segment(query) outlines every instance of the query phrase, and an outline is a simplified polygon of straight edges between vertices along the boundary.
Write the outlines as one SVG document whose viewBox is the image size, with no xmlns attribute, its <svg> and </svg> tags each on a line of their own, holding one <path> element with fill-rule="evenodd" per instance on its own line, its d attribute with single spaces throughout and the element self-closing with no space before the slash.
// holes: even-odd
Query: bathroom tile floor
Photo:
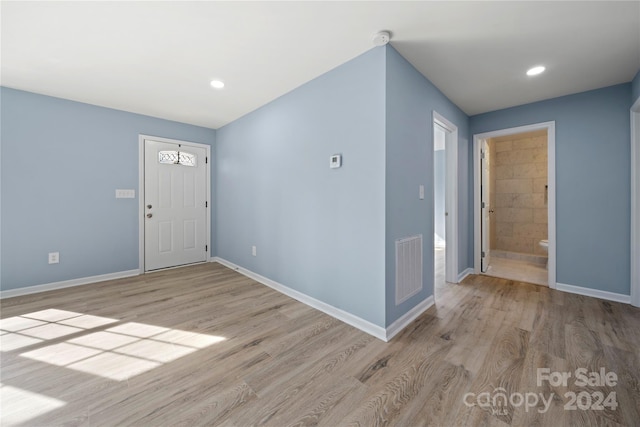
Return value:
<svg viewBox="0 0 640 427">
<path fill-rule="evenodd" d="M 544 265 L 536 264 L 516 259 L 492 257 L 490 263 L 488 271 L 486 275 L 513 280 L 541 285 L 548 286 L 548 272 Z"/>
</svg>

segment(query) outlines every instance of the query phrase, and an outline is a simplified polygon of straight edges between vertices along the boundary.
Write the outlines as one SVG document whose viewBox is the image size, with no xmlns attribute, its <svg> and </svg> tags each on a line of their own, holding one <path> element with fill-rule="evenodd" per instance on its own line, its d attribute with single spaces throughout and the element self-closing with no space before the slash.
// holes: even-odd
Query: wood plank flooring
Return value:
<svg viewBox="0 0 640 427">
<path fill-rule="evenodd" d="M 397 426 L 640 425 L 640 310 L 630 306 L 556 291 L 544 287 L 485 276 L 471 276 L 458 286 L 437 281 L 436 304 L 387 344 L 220 265 L 205 264 L 141 276 L 3 300 L 1 304 L 2 329 L 1 382 L 2 425 L 155 426 L 171 425 L 272 426 Z M 617 374 L 615 385 L 576 385 L 575 371 L 579 368 L 598 373 L 600 369 Z M 566 384 L 538 381 L 538 368 L 571 375 Z M 617 404 L 598 408 L 595 401 L 612 393 Z M 571 392 L 578 398 L 571 403 Z"/>
</svg>

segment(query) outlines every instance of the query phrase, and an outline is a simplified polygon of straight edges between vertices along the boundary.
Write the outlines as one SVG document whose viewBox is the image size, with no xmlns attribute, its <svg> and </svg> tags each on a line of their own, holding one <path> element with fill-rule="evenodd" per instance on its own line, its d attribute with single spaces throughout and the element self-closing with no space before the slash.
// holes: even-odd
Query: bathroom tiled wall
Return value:
<svg viewBox="0 0 640 427">
<path fill-rule="evenodd" d="M 546 130 L 528 133 L 489 139 L 491 199 L 494 211 L 491 221 L 491 249 L 513 252 L 542 255 L 547 254 L 537 243 L 542 239 L 547 239 L 547 194 L 545 186 L 547 185 L 547 145 Z"/>
</svg>

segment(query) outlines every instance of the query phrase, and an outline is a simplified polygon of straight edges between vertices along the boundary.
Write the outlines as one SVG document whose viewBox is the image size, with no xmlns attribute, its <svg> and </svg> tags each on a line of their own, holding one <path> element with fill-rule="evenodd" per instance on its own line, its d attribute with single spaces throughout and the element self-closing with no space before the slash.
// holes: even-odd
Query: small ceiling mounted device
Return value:
<svg viewBox="0 0 640 427">
<path fill-rule="evenodd" d="M 388 31 L 381 31 L 373 35 L 373 41 L 374 45 L 379 46 L 383 46 L 389 43 L 391 35 Z"/>
</svg>

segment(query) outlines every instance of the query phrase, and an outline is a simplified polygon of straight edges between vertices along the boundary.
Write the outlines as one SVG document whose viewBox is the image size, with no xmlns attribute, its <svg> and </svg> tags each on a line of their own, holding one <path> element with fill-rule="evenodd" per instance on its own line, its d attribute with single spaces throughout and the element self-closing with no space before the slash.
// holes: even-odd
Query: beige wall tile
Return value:
<svg viewBox="0 0 640 427">
<path fill-rule="evenodd" d="M 522 140 L 518 140 L 518 141 L 514 143 L 514 148 L 519 149 L 535 149 L 539 148 L 547 150 L 547 143 L 546 136 L 542 137 L 528 138 Z"/>
<path fill-rule="evenodd" d="M 513 226 L 513 237 L 523 237 L 535 239 L 538 241 L 547 237 L 547 224 L 525 223 L 514 223 Z"/>
<path fill-rule="evenodd" d="M 537 224 L 545 224 L 545 226 L 548 222 L 548 210 L 546 209 L 534 209 L 533 222 Z"/>
<path fill-rule="evenodd" d="M 496 237 L 509 237 L 513 236 L 513 230 L 514 224 L 512 223 L 500 222 L 501 223 L 496 223 L 495 229 L 495 233 Z"/>
<path fill-rule="evenodd" d="M 499 193 L 532 193 L 532 179 L 508 179 L 504 180 L 496 180 L 495 192 Z"/>
<path fill-rule="evenodd" d="M 513 151 L 509 150 L 505 151 L 497 152 L 495 158 L 496 165 L 503 165 L 507 164 L 511 165 L 515 164 L 514 157 L 515 156 Z"/>
<path fill-rule="evenodd" d="M 516 167 L 511 166 L 511 178 L 543 178 L 547 177 L 547 162 L 542 162 L 540 163 L 531 163 L 519 165 Z"/>
<path fill-rule="evenodd" d="M 533 181 L 533 185 L 532 192 L 535 193 L 543 193 L 543 195 L 546 191 L 545 187 L 547 184 L 547 179 L 546 177 L 544 178 L 534 178 Z"/>
<path fill-rule="evenodd" d="M 537 149 L 532 149 L 533 153 L 533 161 L 537 163 L 546 163 L 548 159 L 548 154 L 546 148 L 535 148 Z"/>
<path fill-rule="evenodd" d="M 515 194 L 511 193 L 498 193 L 494 191 L 495 197 L 495 202 L 493 206 L 496 208 L 505 207 L 513 207 L 513 201 Z"/>
<path fill-rule="evenodd" d="M 508 251 L 512 252 L 527 253 L 533 253 L 533 239 L 527 238 L 505 237 L 497 237 L 497 245 L 496 249 Z"/>
<path fill-rule="evenodd" d="M 512 207 L 519 208 L 533 208 L 533 202 L 531 193 L 519 193 L 513 195 L 512 203 Z"/>
<path fill-rule="evenodd" d="M 533 223 L 533 209 L 509 208 L 497 208 L 495 213 L 496 215 L 496 221 L 499 223 L 505 222 L 516 223 Z"/>
<path fill-rule="evenodd" d="M 509 179 L 513 177 L 514 175 L 514 167 L 511 165 L 496 165 L 495 168 L 494 178 L 497 180 L 504 179 Z"/>
<path fill-rule="evenodd" d="M 520 150 L 503 153 L 498 153 L 497 157 L 500 157 L 500 154 L 509 154 L 509 156 L 502 156 L 515 164 L 521 164 L 541 162 L 547 162 L 547 155 L 546 150 L 532 149 L 526 150 Z"/>
<path fill-rule="evenodd" d="M 532 207 L 535 208 L 542 208 L 547 209 L 547 204 L 546 200 L 545 195 L 544 193 L 534 193 L 530 196 L 532 196 Z"/>
<path fill-rule="evenodd" d="M 538 244 L 539 240 L 547 238 L 547 206 L 545 192 L 547 181 L 547 138 L 545 133 L 536 132 L 517 135 L 513 137 L 501 137 L 490 141 L 491 167 L 491 205 L 496 211 L 491 220 L 491 248 L 511 252 L 546 255 L 544 251 Z"/>
<path fill-rule="evenodd" d="M 512 141 L 497 141 L 499 142 L 495 142 L 495 146 L 496 152 L 508 151 L 512 150 Z"/>
</svg>

